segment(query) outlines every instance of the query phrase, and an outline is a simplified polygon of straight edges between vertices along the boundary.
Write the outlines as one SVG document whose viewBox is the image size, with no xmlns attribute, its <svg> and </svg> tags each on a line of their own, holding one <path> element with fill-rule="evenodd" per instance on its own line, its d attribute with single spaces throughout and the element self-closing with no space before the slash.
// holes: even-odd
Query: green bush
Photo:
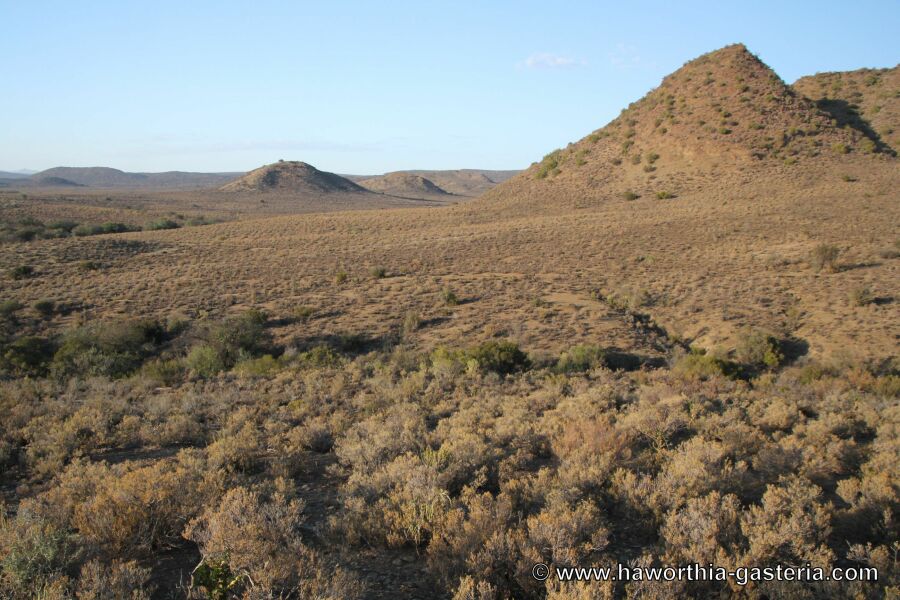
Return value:
<svg viewBox="0 0 900 600">
<path fill-rule="evenodd" d="M 78 547 L 70 533 L 46 520 L 33 514 L 30 510 L 20 510 L 14 519 L 7 517 L 4 510 L 0 506 L 0 594 L 5 597 L 4 588 L 10 587 L 13 592 L 28 590 L 36 591 L 41 589 L 48 581 L 65 573 L 77 560 Z"/>
<path fill-rule="evenodd" d="M 170 359 L 166 360 L 156 359 L 144 364 L 140 371 L 143 376 L 164 386 L 172 386 L 184 380 L 186 367 L 183 361 L 176 359 Z"/>
<path fill-rule="evenodd" d="M 15 313 L 22 309 L 24 306 L 19 302 L 15 300 L 6 300 L 1 302 L 0 303 L 0 318 L 4 318 L 7 319 L 15 315 Z"/>
<path fill-rule="evenodd" d="M 777 338 L 766 332 L 759 330 L 746 330 L 740 336 L 735 351 L 735 357 L 741 363 L 757 368 L 765 367 L 775 368 L 781 365 L 785 359 L 781 349 L 781 345 Z"/>
<path fill-rule="evenodd" d="M 78 226 L 78 223 L 73 221 L 64 220 L 62 221 L 53 222 L 47 226 L 51 229 L 54 229 L 66 232 L 68 234 L 70 234 L 74 228 Z"/>
<path fill-rule="evenodd" d="M 86 261 L 81 261 L 78 265 L 79 269 L 83 271 L 88 271 L 99 270 L 102 266 L 97 262 L 88 260 Z"/>
<path fill-rule="evenodd" d="M 70 232 L 74 235 L 80 237 L 104 234 L 117 233 L 122 233 L 137 230 L 134 228 L 124 223 L 116 222 L 107 222 L 100 224 L 83 224 L 76 227 Z"/>
<path fill-rule="evenodd" d="M 630 190 L 623 193 L 623 198 L 627 201 L 632 201 L 637 199 L 641 197 L 638 194 Z"/>
<path fill-rule="evenodd" d="M 36 312 L 38 312 L 42 317 L 47 318 L 53 315 L 56 311 L 57 307 L 55 301 L 48 299 L 42 299 L 35 302 L 32 306 Z"/>
<path fill-rule="evenodd" d="M 475 361 L 480 369 L 505 375 L 525 370 L 530 367 L 531 363 L 527 355 L 514 343 L 507 341 L 489 341 L 467 351 L 467 358 Z"/>
<path fill-rule="evenodd" d="M 551 174 L 558 174 L 562 150 L 555 150 L 554 151 L 546 155 L 539 164 L 535 177 L 539 179 L 544 179 Z"/>
<path fill-rule="evenodd" d="M 293 311 L 293 315 L 294 319 L 303 322 L 307 322 L 313 317 L 316 312 L 315 308 L 308 306 L 297 306 Z"/>
<path fill-rule="evenodd" d="M 671 199 L 675 197 L 674 194 L 671 193 L 667 191 L 660 191 L 656 193 L 657 200 L 658 199 Z"/>
<path fill-rule="evenodd" d="M 459 304 L 459 300 L 456 294 L 447 286 L 442 292 L 442 298 L 444 303 L 448 306 L 455 306 Z"/>
<path fill-rule="evenodd" d="M 57 377 L 80 376 L 104 376 L 113 378 L 125 376 L 140 367 L 145 358 L 153 354 L 163 340 L 165 331 L 159 322 L 148 320 L 118 322 L 97 322 L 69 331 L 64 335 L 59 348 L 54 356 L 51 370 Z"/>
<path fill-rule="evenodd" d="M 344 269 L 340 269 L 339 271 L 335 273 L 334 282 L 339 285 L 346 283 L 349 279 L 349 275 Z"/>
<path fill-rule="evenodd" d="M 236 363 L 233 370 L 240 375 L 244 377 L 261 377 L 271 375 L 280 369 L 281 365 L 280 361 L 269 354 L 256 358 L 250 358 L 242 360 Z"/>
<path fill-rule="evenodd" d="M 3 348 L 0 354 L 0 370 L 19 376 L 41 376 L 47 373 L 48 365 L 54 354 L 54 346 L 48 339 L 32 336 L 25 336 L 17 339 Z"/>
<path fill-rule="evenodd" d="M 736 372 L 735 365 L 724 359 L 708 354 L 705 350 L 693 348 L 689 352 L 676 356 L 671 370 L 675 375 L 687 380 L 706 380 L 713 377 L 732 377 Z"/>
<path fill-rule="evenodd" d="M 568 350 L 562 353 L 558 360 L 555 368 L 557 372 L 564 373 L 588 371 L 601 366 L 605 365 L 606 354 L 605 350 L 597 346 L 580 344 L 572 347 Z"/>
<path fill-rule="evenodd" d="M 253 355 L 264 349 L 267 342 L 265 327 L 267 316 L 261 311 L 251 309 L 239 315 L 229 317 L 217 323 L 208 326 L 202 337 L 209 346 L 215 350 L 226 368 L 232 366 L 239 360 Z"/>
<path fill-rule="evenodd" d="M 19 280 L 31 277 L 36 273 L 33 267 L 29 265 L 20 265 L 9 270 L 8 273 L 11 278 L 15 280 Z"/>
<path fill-rule="evenodd" d="M 192 348 L 185 359 L 186 366 L 197 375 L 204 378 L 213 376 L 224 370 L 226 366 L 222 358 L 217 350 L 211 346 L 206 344 L 202 344 Z"/>
<path fill-rule="evenodd" d="M 318 345 L 307 351 L 301 353 L 297 356 L 296 360 L 299 366 L 309 368 L 328 368 L 340 366 L 343 358 L 330 347 L 326 345 Z"/>
<path fill-rule="evenodd" d="M 144 229 L 149 231 L 160 230 L 175 229 L 180 227 L 180 224 L 170 219 L 160 219 L 153 221 L 144 226 Z"/>
<path fill-rule="evenodd" d="M 376 279 L 380 279 L 385 278 L 387 274 L 387 270 L 382 267 L 376 267 L 371 269 L 371 273 L 372 277 Z"/>
</svg>

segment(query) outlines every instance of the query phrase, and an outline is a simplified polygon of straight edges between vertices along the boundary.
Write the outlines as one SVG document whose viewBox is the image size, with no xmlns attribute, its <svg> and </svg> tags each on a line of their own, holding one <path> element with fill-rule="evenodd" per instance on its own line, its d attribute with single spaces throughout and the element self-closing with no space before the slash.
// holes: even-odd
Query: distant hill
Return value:
<svg viewBox="0 0 900 600">
<path fill-rule="evenodd" d="M 841 123 L 846 123 L 858 129 L 868 129 L 872 138 L 895 151 L 900 151 L 900 65 L 887 69 L 862 69 L 846 72 L 827 72 L 801 78 L 792 85 L 795 90 L 816 102 L 818 107 L 831 115 Z"/>
<path fill-rule="evenodd" d="M 0 179 L 10 180 L 15 179 L 25 179 L 31 175 L 29 174 L 18 172 L 0 171 Z"/>
<path fill-rule="evenodd" d="M 460 196 L 476 197 L 520 172 L 516 170 L 493 170 L 460 169 L 456 170 L 405 170 L 393 172 L 385 175 L 407 174 L 419 176 L 425 178 L 438 187 L 448 193 Z M 347 176 L 358 183 L 384 176 Z"/>
<path fill-rule="evenodd" d="M 485 193 L 483 201 L 518 209 L 545 208 L 556 202 L 588 201 L 638 196 L 663 198 L 718 184 L 725 178 L 746 178 L 751 172 L 778 167 L 795 169 L 829 160 L 843 160 L 846 155 L 877 156 L 879 149 L 865 129 L 841 123 L 787 85 L 768 67 L 741 44 L 729 46 L 694 59 L 663 80 L 660 86 L 629 106 L 611 123 L 563 149 L 554 150 L 521 174 Z"/>
<path fill-rule="evenodd" d="M 157 173 L 133 173 L 107 167 L 56 167 L 30 175 L 29 182 L 34 185 L 45 185 L 40 182 L 48 178 L 61 178 L 82 186 L 97 188 L 199 188 L 216 187 L 232 179 L 239 174 L 231 173 L 196 173 L 176 171 Z"/>
<path fill-rule="evenodd" d="M 82 184 L 77 183 L 59 176 L 42 176 L 35 178 L 30 178 L 34 183 L 41 186 L 54 187 L 83 187 Z"/>
<path fill-rule="evenodd" d="M 395 172 L 380 176 L 365 179 L 359 182 L 362 187 L 374 192 L 383 193 L 401 197 L 422 198 L 440 196 L 450 196 L 450 194 L 425 177 L 404 172 Z"/>
<path fill-rule="evenodd" d="M 276 191 L 323 194 L 338 192 L 347 193 L 368 193 L 367 189 L 337 174 L 321 171 L 302 161 L 280 161 L 256 169 L 224 185 L 219 189 L 230 192 L 251 191 L 263 192 Z"/>
</svg>

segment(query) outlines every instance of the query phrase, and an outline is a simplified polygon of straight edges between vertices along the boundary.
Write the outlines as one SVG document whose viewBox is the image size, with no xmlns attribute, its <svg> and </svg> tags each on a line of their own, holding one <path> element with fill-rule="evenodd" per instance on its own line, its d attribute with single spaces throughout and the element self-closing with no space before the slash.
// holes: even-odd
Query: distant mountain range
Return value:
<svg viewBox="0 0 900 600">
<path fill-rule="evenodd" d="M 0 171 L 0 179 L 23 179 L 27 178 L 35 172 L 33 171 Z"/>
<path fill-rule="evenodd" d="M 56 167 L 28 175 L 13 173 L 0 173 L 0 179 L 15 182 L 16 187 L 25 185 L 54 187 L 61 186 L 82 186 L 94 188 L 142 188 L 183 189 L 217 187 L 243 174 L 241 173 L 199 173 L 175 171 L 156 173 L 133 173 L 107 167 Z"/>
<path fill-rule="evenodd" d="M 173 171 L 158 173 L 129 172 L 107 167 L 57 167 L 37 172 L 25 171 L 0 171 L 0 187 L 26 188 L 31 187 L 83 187 L 101 189 L 220 189 L 224 191 L 262 191 L 276 189 L 301 193 L 305 191 L 322 192 L 335 186 L 345 192 L 373 191 L 401 197 L 422 198 L 446 194 L 471 197 L 476 197 L 519 172 L 515 170 L 480 170 L 476 169 L 396 171 L 382 175 L 350 175 L 342 176 L 317 170 L 309 165 L 295 161 L 283 161 L 247 173 L 235 172 L 208 173 Z"/>
</svg>

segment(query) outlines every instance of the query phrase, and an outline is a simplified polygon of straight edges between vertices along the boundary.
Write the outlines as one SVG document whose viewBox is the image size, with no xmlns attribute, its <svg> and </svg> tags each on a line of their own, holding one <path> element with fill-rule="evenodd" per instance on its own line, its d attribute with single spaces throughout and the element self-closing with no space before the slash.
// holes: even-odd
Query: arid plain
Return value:
<svg viewBox="0 0 900 600">
<path fill-rule="evenodd" d="M 898 69 L 814 76 L 789 86 L 739 44 L 694 59 L 610 123 L 520 172 L 411 172 L 376 178 L 340 177 L 291 160 L 193 189 L 84 188 L 63 177 L 0 188 L 0 214 L 11 237 L 0 246 L 2 328 L 0 465 L 7 516 L 0 524 L 0 591 L 12 598 L 513 598 L 885 598 L 898 594 L 900 259 L 900 173 L 897 156 Z M 636 564 L 764 564 L 867 565 L 880 569 L 876 583 L 595 582 L 579 584 L 534 580 L 531 566 L 613 565 Z M 146 230 L 109 233 L 76 229 L 105 222 Z"/>
</svg>

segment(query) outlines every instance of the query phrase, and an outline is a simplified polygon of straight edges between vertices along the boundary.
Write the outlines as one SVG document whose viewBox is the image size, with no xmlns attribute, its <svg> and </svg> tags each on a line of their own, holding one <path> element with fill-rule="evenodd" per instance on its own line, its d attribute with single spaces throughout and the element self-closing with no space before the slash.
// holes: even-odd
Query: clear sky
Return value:
<svg viewBox="0 0 900 600">
<path fill-rule="evenodd" d="M 0 169 L 40 169 L 56 166 L 110 166 L 133 171 L 189 170 L 214 171 L 247 170 L 278 159 L 303 160 L 325 170 L 363 174 L 414 168 L 523 168 L 547 152 L 582 137 L 615 117 L 621 109 L 657 85 L 662 77 L 698 55 L 731 43 L 743 42 L 788 81 L 821 71 L 894 66 L 900 61 L 900 1 L 620 1 L 549 2 L 385 1 L 356 2 L 156 0 L 152 2 L 0 0 L 0 55 L 3 83 L 0 93 Z"/>
</svg>

